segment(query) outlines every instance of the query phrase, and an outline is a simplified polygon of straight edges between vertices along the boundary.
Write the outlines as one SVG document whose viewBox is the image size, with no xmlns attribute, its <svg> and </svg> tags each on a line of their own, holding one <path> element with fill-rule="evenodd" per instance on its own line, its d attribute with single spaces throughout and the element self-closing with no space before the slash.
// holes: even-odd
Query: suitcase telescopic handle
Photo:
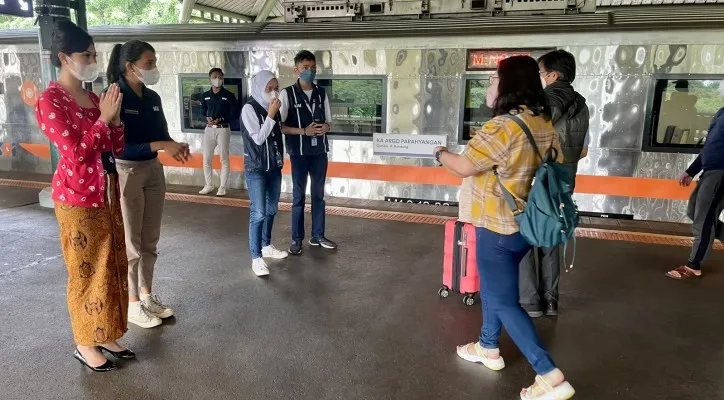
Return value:
<svg viewBox="0 0 724 400">
<path fill-rule="evenodd" d="M 468 249 L 464 246 L 462 250 L 461 271 L 461 276 L 466 278 L 467 274 L 467 253 Z"/>
</svg>

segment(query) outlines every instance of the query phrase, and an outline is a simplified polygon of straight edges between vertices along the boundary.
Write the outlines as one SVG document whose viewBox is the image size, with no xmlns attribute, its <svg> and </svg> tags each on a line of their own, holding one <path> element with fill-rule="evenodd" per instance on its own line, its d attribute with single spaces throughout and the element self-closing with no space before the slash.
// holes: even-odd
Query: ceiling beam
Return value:
<svg viewBox="0 0 724 400">
<path fill-rule="evenodd" d="M 243 22 L 252 22 L 252 18 L 248 16 L 235 13 L 215 8 L 198 4 L 193 7 L 194 10 L 199 10 L 202 14 L 208 13 L 212 15 L 212 16 L 217 15 L 221 17 L 226 17 L 232 19 L 236 19 Z"/>
<path fill-rule="evenodd" d="M 266 0 L 256 17 L 254 21 L 255 22 L 265 22 L 273 10 L 277 3 L 277 0 Z"/>
<path fill-rule="evenodd" d="M 196 3 L 196 0 L 183 0 L 181 9 L 179 15 L 179 24 L 188 24 L 191 17 L 191 13 Z"/>
</svg>

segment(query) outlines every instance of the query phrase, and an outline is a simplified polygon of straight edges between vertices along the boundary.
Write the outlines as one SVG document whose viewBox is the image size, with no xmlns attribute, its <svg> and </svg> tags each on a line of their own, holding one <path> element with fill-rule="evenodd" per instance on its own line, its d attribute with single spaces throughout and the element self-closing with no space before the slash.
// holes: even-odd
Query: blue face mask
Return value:
<svg viewBox="0 0 724 400">
<path fill-rule="evenodd" d="M 299 74 L 299 78 L 304 81 L 309 83 L 313 83 L 313 80 L 314 82 L 316 76 L 316 72 L 311 70 L 306 70 Z"/>
</svg>

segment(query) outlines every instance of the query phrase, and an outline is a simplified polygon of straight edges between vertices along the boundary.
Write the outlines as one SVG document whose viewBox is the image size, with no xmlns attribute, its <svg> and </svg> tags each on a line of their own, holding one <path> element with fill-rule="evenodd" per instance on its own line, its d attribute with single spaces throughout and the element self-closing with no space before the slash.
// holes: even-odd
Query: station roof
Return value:
<svg viewBox="0 0 724 400">
<path fill-rule="evenodd" d="M 213 8 L 224 11 L 249 17 L 252 19 L 256 17 L 261 11 L 266 0 L 197 0 L 194 2 L 198 5 Z M 275 4 L 269 16 L 271 18 L 283 16 L 283 6 L 281 0 L 275 0 Z"/>
<path fill-rule="evenodd" d="M 284 11 L 282 0 L 179 0 L 183 4 L 179 22 L 185 23 L 191 20 L 198 20 L 204 22 L 214 21 L 223 22 L 253 22 L 261 15 L 261 20 L 256 22 L 262 22 L 272 20 L 280 22 L 283 21 Z"/>
<path fill-rule="evenodd" d="M 195 0 L 194 4 L 249 17 L 250 19 L 254 19 L 261 11 L 266 0 Z M 724 4 L 724 0 L 596 0 L 597 6 L 602 7 L 658 6 L 663 5 L 682 5 Z M 283 0 L 273 0 L 275 4 L 268 18 L 275 18 L 284 16 Z"/>
</svg>

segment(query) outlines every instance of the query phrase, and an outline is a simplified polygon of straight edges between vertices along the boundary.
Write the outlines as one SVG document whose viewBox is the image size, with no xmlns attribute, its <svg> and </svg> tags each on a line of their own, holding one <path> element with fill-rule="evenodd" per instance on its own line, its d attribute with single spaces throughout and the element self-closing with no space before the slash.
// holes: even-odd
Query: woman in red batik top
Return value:
<svg viewBox="0 0 724 400">
<path fill-rule="evenodd" d="M 87 33 L 69 21 L 60 21 L 55 24 L 52 40 L 51 60 L 60 70 L 58 82 L 51 82 L 39 99 L 36 108 L 36 118 L 41 129 L 58 149 L 60 157 L 52 185 L 52 197 L 55 201 L 55 211 L 59 223 L 61 244 L 68 273 L 67 300 L 76 347 L 74 357 L 90 369 L 100 372 L 114 370 L 116 366 L 104 356 L 104 352 L 116 358 L 134 358 L 135 354 L 117 343 L 127 330 L 128 291 L 127 286 L 127 261 L 114 155 L 121 155 L 124 150 L 124 128 L 120 119 L 122 96 L 116 84 L 101 98 L 83 89 L 83 82 L 96 80 L 99 74 L 93 40 Z"/>
</svg>

